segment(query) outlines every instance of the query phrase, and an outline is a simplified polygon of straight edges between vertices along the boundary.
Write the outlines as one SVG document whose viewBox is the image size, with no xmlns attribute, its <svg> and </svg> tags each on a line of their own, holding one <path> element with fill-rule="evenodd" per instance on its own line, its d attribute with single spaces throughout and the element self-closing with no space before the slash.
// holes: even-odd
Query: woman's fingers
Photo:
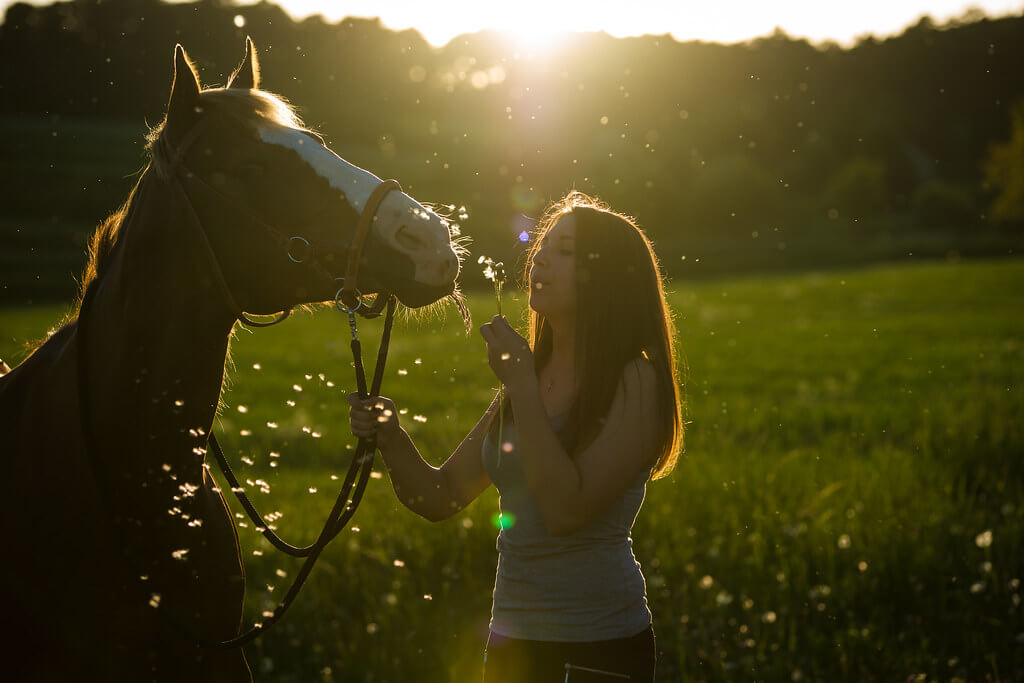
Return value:
<svg viewBox="0 0 1024 683">
<path fill-rule="evenodd" d="M 361 398 L 357 391 L 346 395 L 350 406 L 349 416 L 352 433 L 358 437 L 382 436 L 383 434 L 390 433 L 398 429 L 398 422 L 397 411 L 392 400 L 383 396 L 372 398 Z"/>
</svg>

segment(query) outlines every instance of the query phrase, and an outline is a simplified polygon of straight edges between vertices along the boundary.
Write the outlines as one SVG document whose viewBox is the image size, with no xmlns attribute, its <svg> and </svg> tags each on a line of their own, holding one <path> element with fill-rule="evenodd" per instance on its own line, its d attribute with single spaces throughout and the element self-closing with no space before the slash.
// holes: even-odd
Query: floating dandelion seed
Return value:
<svg viewBox="0 0 1024 683">
<path fill-rule="evenodd" d="M 408 372 L 407 370 L 403 368 L 404 369 L 399 369 L 397 372 L 398 375 L 403 376 L 408 374 Z"/>
<path fill-rule="evenodd" d="M 310 487 L 309 486 L 308 491 L 310 494 L 314 494 L 317 493 L 318 489 L 314 487 Z"/>
<path fill-rule="evenodd" d="M 762 621 L 765 623 L 775 623 L 777 619 L 777 614 L 773 611 L 766 611 L 762 616 Z"/>
<path fill-rule="evenodd" d="M 426 416 L 420 415 L 414 415 L 413 418 L 416 421 L 423 423 L 427 421 L 427 420 Z"/>
<path fill-rule="evenodd" d="M 976 536 L 975 541 L 978 548 L 987 548 L 991 546 L 993 538 L 993 534 L 991 530 L 986 530 Z"/>
<path fill-rule="evenodd" d="M 244 429 L 239 432 L 240 436 L 244 437 L 249 436 L 251 435 L 251 431 L 246 429 Z"/>
<path fill-rule="evenodd" d="M 286 403 L 286 405 L 290 407 L 294 407 L 296 404 L 297 403 L 293 400 L 287 400 Z"/>
<path fill-rule="evenodd" d="M 298 392 L 302 392 L 303 388 L 299 385 L 294 383 L 292 387 L 294 391 Z"/>
<path fill-rule="evenodd" d="M 253 550 L 252 554 L 255 556 L 262 556 L 263 554 L 264 553 L 260 550 Z"/>
<path fill-rule="evenodd" d="M 424 594 L 423 597 L 424 600 L 432 601 L 432 594 Z"/>
<path fill-rule="evenodd" d="M 277 569 L 276 568 L 275 573 L 278 577 L 283 578 L 287 577 L 287 572 L 281 569 Z"/>
<path fill-rule="evenodd" d="M 189 549 L 181 549 L 172 551 L 171 555 L 173 559 L 183 561 L 186 557 L 189 552 Z"/>
<path fill-rule="evenodd" d="M 241 459 L 244 464 L 248 465 L 252 465 L 255 463 L 254 462 L 251 458 L 247 457 L 242 457 Z"/>
<path fill-rule="evenodd" d="M 837 542 L 837 546 L 841 549 L 848 549 L 851 544 L 851 540 L 849 535 L 844 534 L 839 537 Z"/>
<path fill-rule="evenodd" d="M 258 363 L 254 363 L 252 366 L 253 369 L 259 371 L 257 370 L 261 370 L 261 365 Z"/>
<path fill-rule="evenodd" d="M 157 593 L 153 593 L 150 597 L 149 604 L 152 608 L 158 608 L 161 600 L 161 595 Z"/>
<path fill-rule="evenodd" d="M 236 409 L 238 412 L 244 414 L 248 412 L 248 410 L 247 406 L 243 405 L 239 405 Z"/>
<path fill-rule="evenodd" d="M 420 365 L 422 364 L 422 360 L 421 358 L 417 358 L 413 361 L 415 365 Z"/>
<path fill-rule="evenodd" d="M 705 575 L 700 581 L 700 587 L 704 589 L 709 589 L 713 584 L 713 578 L 709 575 Z"/>
<path fill-rule="evenodd" d="M 321 437 L 321 433 L 317 432 L 313 431 L 315 432 L 311 432 L 311 437 L 314 438 L 319 438 Z"/>
<path fill-rule="evenodd" d="M 396 558 L 393 562 L 393 566 L 400 568 L 405 566 L 405 562 L 401 560 L 397 559 Z"/>
<path fill-rule="evenodd" d="M 268 428 L 274 429 L 278 428 L 278 424 L 276 422 L 268 421 L 266 424 Z"/>
<path fill-rule="evenodd" d="M 399 415 L 404 415 L 408 413 L 408 409 L 407 408 L 403 408 L 399 409 Z"/>
</svg>

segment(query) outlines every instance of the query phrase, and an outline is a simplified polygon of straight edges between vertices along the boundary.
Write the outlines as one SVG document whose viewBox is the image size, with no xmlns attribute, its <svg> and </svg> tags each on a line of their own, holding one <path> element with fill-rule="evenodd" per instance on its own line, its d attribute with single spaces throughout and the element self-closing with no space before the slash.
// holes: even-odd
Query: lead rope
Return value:
<svg viewBox="0 0 1024 683">
<path fill-rule="evenodd" d="M 294 557 L 305 557 L 313 552 L 316 542 L 306 546 L 295 546 L 280 538 L 263 519 L 238 481 L 214 434 L 210 433 L 208 444 L 232 490 L 258 531 L 277 549 Z M 361 348 L 354 313 L 349 313 L 349 321 L 352 332 L 351 350 L 355 366 L 358 393 L 362 399 L 379 397 L 389 344 L 395 308 L 394 297 L 388 297 L 387 310 L 371 388 L 367 392 Z M 375 438 L 361 438 L 338 496 L 338 501 L 347 500 L 364 452 L 369 449 L 372 454 L 375 449 Z M 344 528 L 348 518 L 334 522 L 335 530 L 331 540 Z M 330 515 L 325 527 L 332 525 Z"/>
<path fill-rule="evenodd" d="M 242 646 L 263 634 L 283 616 L 294 600 L 323 550 L 344 528 L 355 512 L 361 500 L 371 473 L 375 444 L 371 438 L 360 438 L 345 483 L 317 540 L 311 545 L 300 550 L 307 558 L 285 596 L 269 617 L 238 636 L 224 641 L 211 640 L 200 636 L 166 610 L 155 608 L 166 621 L 202 647 L 232 648 Z M 108 476 L 93 448 L 94 436 L 92 430 L 91 407 L 85 392 L 87 384 L 86 365 L 86 347 L 83 321 L 90 307 L 98 281 L 94 281 L 87 289 L 83 297 L 76 326 L 78 393 L 84 449 L 93 469 L 97 486 L 101 493 L 102 503 L 115 528 L 118 518 L 111 505 L 113 495 L 107 484 Z M 383 376 L 396 302 L 393 296 L 388 296 L 384 329 L 371 388 L 374 396 L 378 395 Z M 351 346 L 355 363 L 360 396 L 368 399 L 359 338 L 354 335 Z M 135 574 L 140 577 L 143 573 L 126 545 L 122 549 L 127 561 L 135 570 Z M 350 503 L 346 506 L 357 470 L 359 479 Z M 140 585 L 142 596 L 147 599 L 149 591 Z M 225 467 L 228 463 L 221 452 L 218 457 Z M 246 497 L 244 503 L 260 518 Z M 355 319 L 352 311 L 349 321 L 354 330 Z M 224 468 L 226 474 L 231 471 L 229 466 Z M 218 444 L 214 451 L 220 452 Z"/>
</svg>

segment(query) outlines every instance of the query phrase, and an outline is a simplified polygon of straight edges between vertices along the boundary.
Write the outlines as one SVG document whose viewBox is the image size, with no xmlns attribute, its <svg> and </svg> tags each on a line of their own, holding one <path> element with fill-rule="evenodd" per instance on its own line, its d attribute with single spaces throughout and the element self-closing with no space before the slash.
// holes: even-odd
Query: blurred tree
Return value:
<svg viewBox="0 0 1024 683">
<path fill-rule="evenodd" d="M 969 233 L 977 227 L 978 217 L 973 196 L 967 188 L 942 181 L 932 181 L 917 188 L 911 197 L 911 207 L 919 229 L 927 230 L 944 229 L 954 229 Z"/>
<path fill-rule="evenodd" d="M 834 173 L 827 184 L 824 197 L 828 209 L 835 209 L 844 215 L 860 218 L 868 218 L 879 215 L 886 208 L 887 196 L 886 173 L 884 162 L 876 159 L 858 156 Z"/>
<path fill-rule="evenodd" d="M 1010 140 L 992 145 L 984 167 L 984 186 L 995 192 L 990 207 L 990 217 L 999 222 L 1024 223 L 1024 99 L 1017 101 L 1012 111 L 1012 126 Z"/>
</svg>

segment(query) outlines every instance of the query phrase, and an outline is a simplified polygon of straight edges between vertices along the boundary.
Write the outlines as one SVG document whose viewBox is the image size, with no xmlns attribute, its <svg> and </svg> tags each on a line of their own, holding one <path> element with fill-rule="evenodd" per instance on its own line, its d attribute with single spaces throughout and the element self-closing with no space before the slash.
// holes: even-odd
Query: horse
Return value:
<svg viewBox="0 0 1024 683">
<path fill-rule="evenodd" d="M 221 642 L 241 633 L 245 576 L 236 530 L 223 494 L 208 471 L 204 449 L 219 405 L 231 333 L 242 314 L 265 315 L 339 297 L 339 282 L 351 295 L 390 292 L 407 308 L 419 308 L 446 298 L 461 302 L 456 284 L 464 249 L 445 220 L 400 190 L 381 187 L 386 181 L 341 159 L 278 97 L 261 89 L 256 49 L 247 38 L 245 56 L 224 87 L 204 89 L 183 47 L 175 46 L 173 77 L 165 118 L 148 136 L 149 160 L 123 206 L 100 225 L 92 237 L 77 310 L 21 363 L 0 376 L 0 448 L 4 470 L 0 491 L 6 550 L 0 574 L 8 633 L 0 642 L 6 680 L 250 681 L 251 673 L 241 648 L 204 647 L 200 641 Z M 354 234 L 365 210 L 374 214 L 367 235 Z"/>
</svg>

